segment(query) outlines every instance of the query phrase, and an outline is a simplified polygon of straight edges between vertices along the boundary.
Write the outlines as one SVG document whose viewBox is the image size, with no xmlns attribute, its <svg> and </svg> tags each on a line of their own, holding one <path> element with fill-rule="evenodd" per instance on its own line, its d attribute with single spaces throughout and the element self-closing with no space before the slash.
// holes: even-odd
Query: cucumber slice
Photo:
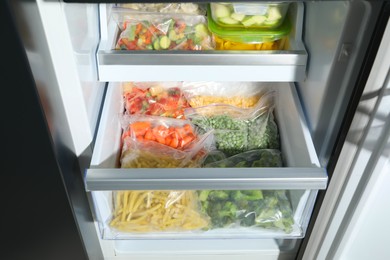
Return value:
<svg viewBox="0 0 390 260">
<path fill-rule="evenodd" d="M 153 49 L 156 50 L 160 50 L 160 46 L 159 39 L 156 39 L 153 43 Z"/>
<path fill-rule="evenodd" d="M 267 20 L 272 21 L 276 21 L 282 18 L 282 16 L 280 12 L 279 8 L 275 7 L 269 7 L 267 14 Z"/>
<path fill-rule="evenodd" d="M 224 18 L 221 18 L 218 20 L 222 23 L 232 25 L 239 24 L 239 21 L 236 20 L 229 17 L 222 17 Z"/>
<path fill-rule="evenodd" d="M 215 4 L 217 3 L 213 4 L 214 13 L 217 18 L 221 18 L 230 16 L 231 12 L 229 8 L 226 5 L 222 4 Z"/>
<path fill-rule="evenodd" d="M 170 45 L 171 41 L 167 36 L 163 36 L 160 38 L 160 42 L 159 42 L 161 49 L 168 49 Z"/>
<path fill-rule="evenodd" d="M 174 30 L 170 30 L 172 31 L 169 31 L 168 36 L 171 41 L 175 41 L 178 40 L 179 37 L 178 36 Z"/>
<path fill-rule="evenodd" d="M 240 21 L 240 22 L 244 20 L 246 16 L 245 14 L 233 13 L 232 13 L 230 17 L 235 20 Z"/>
<path fill-rule="evenodd" d="M 247 27 L 257 24 L 259 24 L 259 25 L 263 23 L 264 21 L 265 23 L 266 18 L 265 16 L 255 15 L 254 16 L 248 17 L 249 18 L 243 20 L 242 23 L 243 25 Z"/>
<path fill-rule="evenodd" d="M 209 32 L 208 29 L 205 24 L 201 23 L 200 23 L 195 26 L 195 35 L 200 38 L 203 38 L 208 35 Z"/>
</svg>

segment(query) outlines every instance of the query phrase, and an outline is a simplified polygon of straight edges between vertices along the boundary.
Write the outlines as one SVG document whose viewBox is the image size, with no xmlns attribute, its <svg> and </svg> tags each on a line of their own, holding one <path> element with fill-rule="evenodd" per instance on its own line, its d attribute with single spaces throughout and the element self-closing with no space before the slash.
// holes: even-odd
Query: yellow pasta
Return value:
<svg viewBox="0 0 390 260">
<path fill-rule="evenodd" d="M 209 220 L 207 216 L 199 212 L 197 196 L 195 191 L 117 191 L 115 194 L 115 206 L 110 226 L 120 231 L 127 232 L 140 232 L 163 231 L 180 231 L 199 230 L 208 226 Z"/>
</svg>

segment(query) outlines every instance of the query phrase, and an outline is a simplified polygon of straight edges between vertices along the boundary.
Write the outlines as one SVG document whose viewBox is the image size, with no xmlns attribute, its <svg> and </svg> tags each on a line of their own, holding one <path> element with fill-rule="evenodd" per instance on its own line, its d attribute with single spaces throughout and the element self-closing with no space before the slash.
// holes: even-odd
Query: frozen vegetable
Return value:
<svg viewBox="0 0 390 260">
<path fill-rule="evenodd" d="M 138 114 L 160 116 L 179 118 L 184 118 L 184 109 L 190 107 L 180 88 L 181 83 L 175 82 L 152 82 L 141 83 L 139 82 L 127 82 L 122 84 L 123 94 L 126 115 L 127 114 Z"/>
<path fill-rule="evenodd" d="M 228 155 L 232 155 L 254 149 L 279 149 L 279 138 L 278 129 L 273 117 L 273 106 L 270 104 L 265 104 L 254 109 L 241 109 L 228 105 L 214 105 L 216 104 L 197 108 L 184 110 L 187 118 L 192 120 L 195 125 L 204 131 L 214 130 L 214 134 L 217 148 Z"/>
<path fill-rule="evenodd" d="M 292 28 L 291 22 L 287 18 L 282 24 L 276 28 L 272 29 L 246 28 L 232 27 L 227 27 L 221 26 L 215 22 L 213 18 L 208 18 L 208 27 L 213 36 L 216 45 L 215 46 L 215 50 L 282 50 L 288 48 L 288 36 Z"/>
<path fill-rule="evenodd" d="M 201 167 L 204 159 L 208 152 L 209 151 L 214 149 L 214 137 L 211 131 L 201 136 L 198 141 L 186 149 L 180 150 L 155 142 L 141 142 L 135 139 L 128 137 L 124 139 L 123 144 L 120 161 L 122 169 L 123 168 L 188 168 Z"/>
<path fill-rule="evenodd" d="M 196 191 L 116 191 L 114 194 L 114 207 L 112 219 L 110 221 L 110 226 L 118 231 L 127 232 L 142 232 L 165 231 L 190 231 L 202 229 L 208 226 L 209 220 L 205 214 L 201 213 Z"/>
<path fill-rule="evenodd" d="M 270 229 L 281 230 L 287 233 L 291 233 L 294 222 L 292 208 L 285 191 L 279 190 L 209 190 L 198 191 L 202 207 L 203 212 L 209 216 L 211 221 L 211 229 L 221 228 L 258 227 Z"/>
<path fill-rule="evenodd" d="M 280 25 L 283 21 L 285 17 L 289 4 L 290 3 L 273 3 L 211 3 L 210 5 L 212 18 L 219 24 L 223 26 L 236 27 L 244 27 L 267 28 L 274 28 Z"/>
<path fill-rule="evenodd" d="M 239 167 L 283 167 L 281 152 L 275 149 L 255 149 L 235 155 L 230 157 L 222 156 L 218 153 L 212 153 L 207 156 L 204 162 L 204 167 L 209 168 L 207 167 L 215 168 L 234 167 L 232 168 Z"/>
<path fill-rule="evenodd" d="M 154 116 L 124 116 L 121 121 L 123 125 L 124 131 L 122 135 L 123 139 L 129 136 L 139 141 L 152 142 L 156 142 L 173 148 L 182 150 L 190 147 L 198 139 L 196 129 L 189 120 L 177 119 Z"/>
<path fill-rule="evenodd" d="M 202 50 L 213 49 L 213 44 L 211 36 L 206 24 L 206 19 L 204 16 L 188 15 L 187 16 L 181 15 L 141 14 L 129 14 L 122 17 L 123 21 L 118 22 L 121 30 L 115 49 L 120 50 Z"/>
<path fill-rule="evenodd" d="M 202 4 L 190 3 L 144 3 L 125 3 L 124 4 L 120 4 L 116 5 L 119 7 L 126 8 L 136 11 L 147 12 L 174 13 L 193 14 L 199 14 L 203 15 L 207 13 L 206 12 L 205 8 Z"/>
</svg>

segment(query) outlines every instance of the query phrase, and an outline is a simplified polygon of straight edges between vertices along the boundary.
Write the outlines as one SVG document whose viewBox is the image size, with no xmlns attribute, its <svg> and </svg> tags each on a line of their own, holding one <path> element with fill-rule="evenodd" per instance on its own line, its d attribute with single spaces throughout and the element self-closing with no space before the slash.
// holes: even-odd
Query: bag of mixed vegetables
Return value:
<svg viewBox="0 0 390 260">
<path fill-rule="evenodd" d="M 119 27 L 120 33 L 115 48 L 117 50 L 210 50 L 214 49 L 214 43 L 210 33 L 206 24 L 206 17 L 199 15 L 162 14 L 156 13 L 150 14 L 140 13 L 113 12 L 113 16 Z"/>
<path fill-rule="evenodd" d="M 266 96 L 270 91 L 270 83 L 244 82 L 210 82 L 207 81 L 203 82 L 183 82 L 182 90 L 191 107 L 200 107 L 212 104 L 226 104 L 242 108 L 251 108 L 257 105 L 263 95 Z"/>
<path fill-rule="evenodd" d="M 124 100 L 125 114 L 132 114 L 150 115 L 177 118 L 184 118 L 184 109 L 185 109 L 190 107 L 181 90 L 181 82 L 126 82 L 122 84 L 122 91 Z"/>
<path fill-rule="evenodd" d="M 257 149 L 280 149 L 278 129 L 273 116 L 273 93 L 267 93 L 268 98 L 263 97 L 256 107 L 249 109 L 238 108 L 234 106 L 228 105 L 214 104 L 196 108 L 190 108 L 185 110 L 185 117 L 191 120 L 193 124 L 205 131 L 214 130 L 216 144 L 216 148 L 230 156 L 236 154 L 250 150 Z"/>
<path fill-rule="evenodd" d="M 202 15 L 206 15 L 206 8 L 204 4 L 188 3 L 124 3 L 122 4 L 116 4 L 116 7 L 125 8 L 132 11 L 139 12 L 148 12 L 169 13 L 179 13 L 183 14 Z"/>
<path fill-rule="evenodd" d="M 109 222 L 111 228 L 120 232 L 136 233 L 151 232 L 181 232 L 190 231 L 192 232 L 203 229 L 209 225 L 209 217 L 200 211 L 200 205 L 196 191 L 171 191 L 117 191 L 113 192 L 114 202 L 114 207 L 112 215 Z"/>
<path fill-rule="evenodd" d="M 122 127 L 124 130 L 122 136 L 123 141 L 126 137 L 130 137 L 140 142 L 154 142 L 171 147 L 175 149 L 183 150 L 187 149 L 196 144 L 199 139 L 197 131 L 194 125 L 189 120 L 169 118 L 157 116 L 130 116 L 124 115 L 121 119 Z"/>
<path fill-rule="evenodd" d="M 124 137 L 120 161 L 122 169 L 123 168 L 190 168 L 202 167 L 201 166 L 205 157 L 209 151 L 215 149 L 213 132 L 210 131 L 198 137 L 198 140 L 193 142 L 190 146 L 185 149 L 181 150 L 153 141 L 144 142 L 146 141 L 139 141 L 130 137 Z"/>
</svg>

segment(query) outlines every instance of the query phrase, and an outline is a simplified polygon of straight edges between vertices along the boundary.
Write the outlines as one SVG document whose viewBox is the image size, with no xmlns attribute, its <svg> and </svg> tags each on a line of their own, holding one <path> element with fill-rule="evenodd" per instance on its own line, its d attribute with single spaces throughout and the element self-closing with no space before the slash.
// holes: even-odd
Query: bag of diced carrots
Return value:
<svg viewBox="0 0 390 260">
<path fill-rule="evenodd" d="M 122 136 L 123 145 L 120 163 L 122 168 L 165 168 L 200 167 L 209 151 L 215 149 L 215 144 L 213 130 L 199 135 L 195 127 L 188 120 L 184 120 L 151 116 L 124 116 L 122 122 L 125 126 Z"/>
</svg>

